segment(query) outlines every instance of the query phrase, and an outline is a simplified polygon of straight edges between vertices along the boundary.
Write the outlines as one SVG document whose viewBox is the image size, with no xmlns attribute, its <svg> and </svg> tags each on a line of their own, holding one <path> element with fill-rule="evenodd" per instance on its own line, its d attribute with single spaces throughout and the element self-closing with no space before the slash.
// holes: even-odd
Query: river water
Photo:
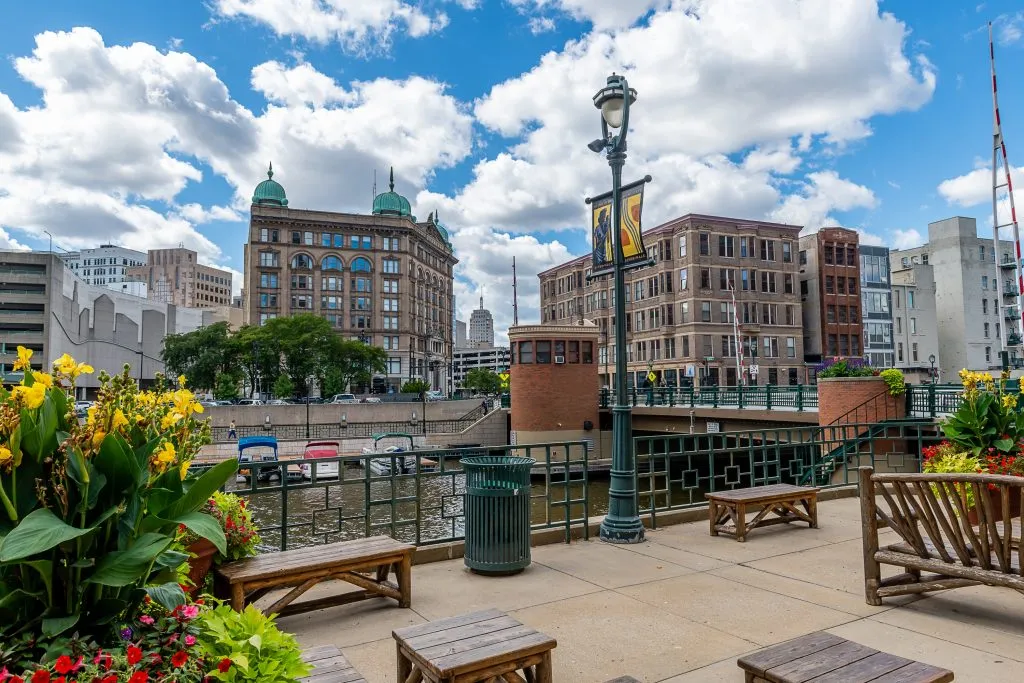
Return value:
<svg viewBox="0 0 1024 683">
<path fill-rule="evenodd" d="M 254 486 L 243 479 L 228 484 L 228 490 L 246 497 L 262 539 L 262 550 L 292 548 L 384 534 L 409 543 L 438 542 L 462 537 L 464 532 L 463 502 L 465 476 L 455 463 L 446 463 L 444 471 L 398 476 L 374 476 L 359 466 L 343 466 L 341 479 L 321 479 L 315 482 L 290 480 L 283 488 L 279 481 Z M 581 473 L 573 472 L 567 484 L 559 474 L 532 479 L 531 494 L 532 524 L 556 527 L 564 525 L 567 510 L 572 520 L 606 514 L 608 507 L 608 479 L 591 477 L 588 483 L 589 507 L 583 506 L 584 488 Z"/>
</svg>

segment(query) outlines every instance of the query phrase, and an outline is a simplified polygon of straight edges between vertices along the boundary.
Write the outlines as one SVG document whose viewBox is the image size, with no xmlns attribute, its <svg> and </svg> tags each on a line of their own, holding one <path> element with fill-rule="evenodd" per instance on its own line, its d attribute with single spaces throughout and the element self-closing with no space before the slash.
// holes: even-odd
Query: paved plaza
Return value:
<svg viewBox="0 0 1024 683">
<path fill-rule="evenodd" d="M 743 681 L 736 660 L 741 654 L 822 629 L 870 647 L 953 670 L 959 682 L 1016 683 L 1024 679 L 1024 596 L 1010 589 L 979 586 L 919 597 L 890 598 L 884 607 L 868 607 L 863 598 L 863 566 L 858 499 L 850 498 L 819 503 L 819 529 L 781 525 L 753 531 L 745 543 L 708 535 L 707 522 L 672 526 L 649 532 L 645 544 L 616 547 L 596 541 L 534 547 L 532 567 L 516 577 L 490 578 L 470 574 L 459 560 L 414 566 L 412 609 L 401 609 L 385 601 L 369 601 L 281 619 L 282 629 L 295 633 L 304 647 L 335 643 L 371 683 L 394 683 L 396 674 L 392 629 L 490 607 L 506 611 L 525 624 L 557 638 L 553 677 L 559 682 L 598 683 L 626 674 L 645 682 L 707 683 Z"/>
</svg>

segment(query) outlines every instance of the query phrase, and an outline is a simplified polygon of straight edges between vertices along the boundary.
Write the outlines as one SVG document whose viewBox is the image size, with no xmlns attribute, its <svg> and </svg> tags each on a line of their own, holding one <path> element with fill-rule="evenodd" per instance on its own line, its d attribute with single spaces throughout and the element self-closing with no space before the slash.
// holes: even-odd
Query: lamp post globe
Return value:
<svg viewBox="0 0 1024 683">
<path fill-rule="evenodd" d="M 936 374 L 935 369 L 936 357 L 934 354 L 930 354 L 928 359 L 931 365 L 931 379 L 933 386 L 936 382 Z"/>
<path fill-rule="evenodd" d="M 606 86 L 597 92 L 593 99 L 594 106 L 600 110 L 602 136 L 587 145 L 595 153 L 606 152 L 612 175 L 612 214 L 611 218 L 614 274 L 615 348 L 615 363 L 614 402 L 612 409 L 613 442 L 609 492 L 609 510 L 600 527 L 600 539 L 613 543 L 638 543 L 644 541 L 644 527 L 638 516 L 635 457 L 631 435 L 631 407 L 628 400 L 626 380 L 626 360 L 624 255 L 622 250 L 620 229 L 622 171 L 626 158 L 630 106 L 636 101 L 636 91 L 630 88 L 625 77 L 613 73 L 607 80 Z"/>
</svg>

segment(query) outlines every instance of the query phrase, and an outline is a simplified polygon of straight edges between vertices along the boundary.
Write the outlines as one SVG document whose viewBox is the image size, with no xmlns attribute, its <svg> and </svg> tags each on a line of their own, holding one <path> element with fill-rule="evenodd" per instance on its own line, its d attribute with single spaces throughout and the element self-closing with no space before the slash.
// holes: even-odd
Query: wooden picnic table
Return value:
<svg viewBox="0 0 1024 683">
<path fill-rule="evenodd" d="M 303 659 L 314 668 L 307 677 L 300 679 L 300 683 L 368 683 L 365 679 L 347 660 L 342 653 L 336 646 L 328 645 L 308 649 L 303 652 Z"/>
<path fill-rule="evenodd" d="M 487 681 L 503 683 L 552 683 L 551 653 L 557 644 L 555 639 L 528 627 L 496 608 L 404 628 L 393 631 L 397 650 L 397 679 L 399 683 L 477 683 Z"/>
<path fill-rule="evenodd" d="M 217 568 L 215 577 L 218 593 L 229 593 L 233 609 L 240 611 L 272 590 L 289 586 L 293 589 L 264 611 L 284 616 L 376 597 L 388 597 L 396 600 L 402 608 L 411 605 L 411 564 L 415 546 L 399 542 L 387 536 L 372 537 L 260 555 L 229 563 Z M 364 589 L 292 604 L 295 599 L 320 582 L 328 580 L 341 580 Z M 393 571 L 397 582 L 387 580 Z"/>
<path fill-rule="evenodd" d="M 745 673 L 745 683 L 885 683 L 946 683 L 954 680 L 954 672 L 882 652 L 825 632 L 816 632 L 739 658 L 737 664 Z"/>
<path fill-rule="evenodd" d="M 710 535 L 715 536 L 721 533 L 734 536 L 739 542 L 744 542 L 748 533 L 754 528 L 796 521 L 807 522 L 811 528 L 817 528 L 817 488 L 797 486 L 788 484 L 773 484 L 746 488 L 729 490 L 705 494 L 709 504 Z M 761 508 L 751 520 L 747 521 L 747 507 Z"/>
</svg>

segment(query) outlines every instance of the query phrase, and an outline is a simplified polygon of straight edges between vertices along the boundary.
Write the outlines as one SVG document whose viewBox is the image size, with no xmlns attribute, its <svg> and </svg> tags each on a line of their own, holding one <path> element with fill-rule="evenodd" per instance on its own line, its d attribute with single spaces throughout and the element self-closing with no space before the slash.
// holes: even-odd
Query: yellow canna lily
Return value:
<svg viewBox="0 0 1024 683">
<path fill-rule="evenodd" d="M 111 421 L 111 430 L 120 431 L 129 425 L 129 422 L 120 408 L 116 409 Z"/>
<path fill-rule="evenodd" d="M 21 400 L 28 409 L 34 409 L 39 407 L 44 401 L 47 387 L 41 383 L 37 383 L 30 387 L 26 387 L 22 385 L 17 386 L 11 391 L 16 400 Z"/>
<path fill-rule="evenodd" d="M 18 360 L 13 365 L 13 371 L 24 370 L 28 370 L 30 367 L 30 360 L 33 354 L 33 351 L 22 346 L 17 347 Z"/>
<path fill-rule="evenodd" d="M 69 377 L 74 378 L 82 374 L 90 374 L 94 372 L 94 368 L 86 363 L 77 363 L 69 354 L 65 353 L 58 359 L 54 363 L 54 367 L 59 373 Z"/>
<path fill-rule="evenodd" d="M 10 449 L 4 446 L 0 445 L 0 467 L 6 466 L 9 463 L 13 461 L 13 454 Z"/>
<path fill-rule="evenodd" d="M 97 451 L 99 450 L 106 435 L 106 431 L 99 430 L 94 433 L 91 443 L 94 450 Z"/>
<path fill-rule="evenodd" d="M 53 387 L 53 378 L 51 374 L 36 371 L 32 371 L 32 376 L 36 384 L 41 384 L 47 388 Z"/>
<path fill-rule="evenodd" d="M 180 470 L 180 476 L 181 480 L 185 480 L 187 476 L 189 468 L 191 464 L 191 460 L 188 460 L 181 463 Z"/>
</svg>

